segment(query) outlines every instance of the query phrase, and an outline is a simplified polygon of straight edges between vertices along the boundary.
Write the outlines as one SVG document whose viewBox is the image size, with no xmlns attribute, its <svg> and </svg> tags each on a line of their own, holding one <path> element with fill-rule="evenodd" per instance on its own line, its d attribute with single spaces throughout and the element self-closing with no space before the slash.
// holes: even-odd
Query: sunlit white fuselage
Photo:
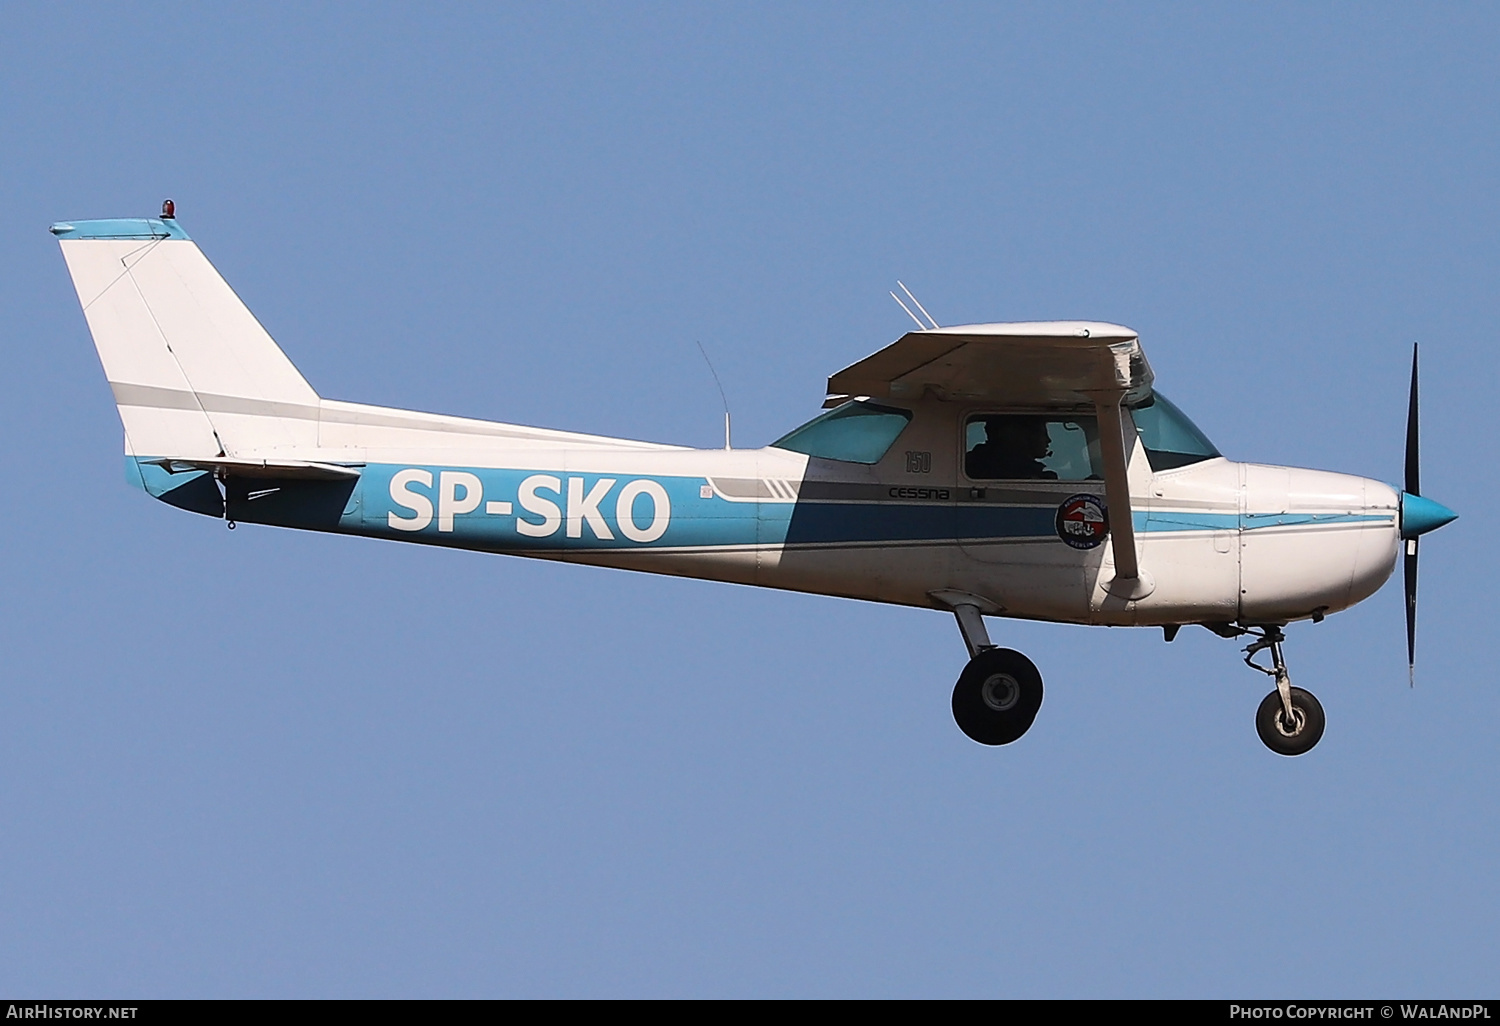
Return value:
<svg viewBox="0 0 1500 1026">
<path fill-rule="evenodd" d="M 909 430 L 876 465 L 815 458 L 781 449 L 697 450 L 519 429 L 530 436 L 508 444 L 495 437 L 465 437 L 459 426 L 485 423 L 324 402 L 357 422 L 362 446 L 310 446 L 291 454 L 313 462 L 362 463 L 357 482 L 279 481 L 271 492 L 244 481 L 228 483 L 229 519 L 318 529 L 941 609 L 943 592 L 976 595 L 1001 615 L 1091 624 L 1278 623 L 1335 612 L 1367 598 L 1388 578 L 1399 550 L 1399 494 L 1382 482 L 1336 473 L 1210 459 L 1155 473 L 1138 442 L 1129 456 L 1131 503 L 1141 575 L 1126 587 L 1115 581 L 1113 549 L 1108 543 L 1082 549 L 1064 543 L 1056 530 L 1056 511 L 1073 496 L 1104 493 L 1097 481 L 970 482 L 963 475 L 954 426 L 970 411 L 950 403 L 919 403 Z M 339 429 L 329 424 L 320 437 L 337 444 Z M 431 431 L 434 420 L 451 421 L 449 431 Z M 409 429 L 390 418 L 412 418 Z"/>
</svg>

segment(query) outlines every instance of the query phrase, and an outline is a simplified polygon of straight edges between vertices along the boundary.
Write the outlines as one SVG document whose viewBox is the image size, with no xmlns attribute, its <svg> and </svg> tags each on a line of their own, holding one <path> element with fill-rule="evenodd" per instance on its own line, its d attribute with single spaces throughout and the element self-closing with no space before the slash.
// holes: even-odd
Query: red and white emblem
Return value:
<svg viewBox="0 0 1500 1026">
<path fill-rule="evenodd" d="M 1055 520 L 1056 532 L 1060 539 L 1070 546 L 1082 550 L 1092 549 L 1103 543 L 1109 532 L 1107 508 L 1101 499 L 1091 494 L 1077 494 L 1066 499 L 1058 508 Z"/>
</svg>

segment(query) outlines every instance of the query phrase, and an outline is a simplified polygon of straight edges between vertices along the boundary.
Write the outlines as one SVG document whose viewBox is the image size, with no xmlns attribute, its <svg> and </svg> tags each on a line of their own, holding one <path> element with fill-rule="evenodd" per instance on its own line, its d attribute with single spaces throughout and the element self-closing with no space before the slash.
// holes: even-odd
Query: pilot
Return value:
<svg viewBox="0 0 1500 1026">
<path fill-rule="evenodd" d="M 1058 476 L 1041 462 L 1051 455 L 1051 441 L 1044 418 L 1026 416 L 991 417 L 984 421 L 986 440 L 966 453 L 965 467 L 967 475 L 973 479 L 1056 480 Z"/>
</svg>

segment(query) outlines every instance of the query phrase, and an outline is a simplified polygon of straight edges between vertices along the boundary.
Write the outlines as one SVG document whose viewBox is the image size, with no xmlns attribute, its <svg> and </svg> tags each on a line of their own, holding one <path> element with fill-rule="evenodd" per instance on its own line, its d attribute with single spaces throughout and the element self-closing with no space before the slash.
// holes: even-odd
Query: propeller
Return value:
<svg viewBox="0 0 1500 1026">
<path fill-rule="evenodd" d="M 1415 638 L 1419 536 L 1457 519 L 1457 514 L 1441 504 L 1420 496 L 1418 368 L 1418 346 L 1414 342 L 1406 437 L 1404 490 L 1401 498 L 1400 533 L 1405 545 L 1404 568 L 1406 619 L 1406 634 L 1409 670 L 1409 686 L 1414 686 Z"/>
<path fill-rule="evenodd" d="M 1407 495 L 1420 496 L 1418 353 L 1418 344 L 1414 342 L 1406 435 L 1404 492 L 1402 504 L 1403 521 Z M 1416 536 L 1406 540 L 1404 560 L 1404 578 L 1407 644 L 1409 668 L 1409 686 L 1414 687 L 1414 665 L 1418 555 L 1419 540 Z"/>
</svg>

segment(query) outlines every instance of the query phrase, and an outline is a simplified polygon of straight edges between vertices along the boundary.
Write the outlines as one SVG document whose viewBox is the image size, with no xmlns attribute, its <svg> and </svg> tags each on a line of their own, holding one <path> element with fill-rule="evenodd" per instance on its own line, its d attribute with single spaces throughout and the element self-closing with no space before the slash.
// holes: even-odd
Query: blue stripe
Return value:
<svg viewBox="0 0 1500 1026">
<path fill-rule="evenodd" d="M 70 240 L 87 239 L 112 239 L 135 240 L 168 239 L 190 241 L 189 237 L 175 220 L 165 220 L 141 218 L 85 220 L 55 223 L 49 229 L 57 238 Z"/>
<path fill-rule="evenodd" d="M 227 484 L 229 516 L 234 520 L 501 551 L 781 545 L 894 544 L 963 540 L 976 542 L 1055 538 L 1055 506 L 833 502 L 731 502 L 711 494 L 705 498 L 706 478 L 621 474 L 607 475 L 543 471 L 373 464 L 365 467 L 359 479 L 339 482 L 231 478 Z M 1272 527 L 1391 521 L 1391 514 L 1254 514 L 1152 511 L 1134 513 L 1135 530 L 1147 533 L 1258 529 Z M 138 486 L 174 505 L 215 516 L 225 514 L 211 476 L 201 473 L 170 474 L 151 462 L 131 460 L 131 477 Z M 651 482 L 665 492 L 668 517 L 663 531 L 650 542 L 636 541 L 662 512 L 649 494 L 637 494 L 626 512 L 619 501 L 623 490 L 634 482 Z M 452 515 L 452 530 L 442 531 L 441 498 L 443 473 L 464 475 L 465 485 L 449 494 L 472 509 Z M 595 499 L 577 525 L 578 537 L 569 537 L 566 523 L 571 481 L 574 497 Z M 419 471 L 402 494 L 411 505 L 398 504 L 392 497 L 392 478 L 404 471 Z M 521 506 L 522 485 L 531 480 L 532 506 L 552 506 L 541 513 Z M 467 480 L 478 478 L 480 495 L 468 496 Z M 630 517 L 629 529 L 621 530 L 622 511 Z"/>
<path fill-rule="evenodd" d="M 1133 517 L 1136 530 L 1148 532 L 1220 530 L 1254 530 L 1272 527 L 1318 525 L 1338 523 L 1391 522 L 1394 517 L 1390 514 L 1279 513 L 1273 514 L 1221 514 L 1201 512 L 1163 512 L 1151 511 L 1146 513 L 1136 512 Z"/>
<path fill-rule="evenodd" d="M 1133 517 L 1134 528 L 1139 532 L 1223 530 L 1237 530 L 1239 526 L 1239 516 L 1236 512 L 1223 514 L 1200 512 L 1144 512 L 1136 511 Z"/>
<path fill-rule="evenodd" d="M 1354 523 L 1393 522 L 1394 518 L 1392 514 L 1292 514 L 1245 514 L 1240 521 L 1241 529 L 1250 530 L 1268 527 L 1285 526 L 1318 525 L 1337 523 Z"/>
</svg>

